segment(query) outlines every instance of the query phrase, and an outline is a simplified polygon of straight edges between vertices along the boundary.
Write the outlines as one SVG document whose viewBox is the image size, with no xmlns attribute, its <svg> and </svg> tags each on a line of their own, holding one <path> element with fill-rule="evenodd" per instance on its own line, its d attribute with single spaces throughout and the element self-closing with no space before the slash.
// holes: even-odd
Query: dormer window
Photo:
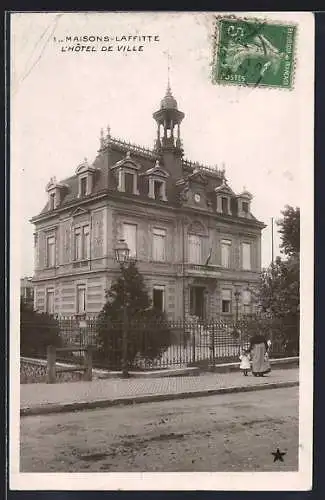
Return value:
<svg viewBox="0 0 325 500">
<path fill-rule="evenodd" d="M 50 204 L 49 202 L 49 208 L 50 210 L 54 210 L 55 208 L 55 192 L 54 192 L 49 195 Z"/>
<path fill-rule="evenodd" d="M 128 152 L 125 158 L 114 165 L 111 168 L 112 171 L 116 172 L 117 183 L 117 187 L 118 191 L 130 194 L 137 195 L 139 194 L 138 187 L 137 188 L 138 180 L 138 172 L 142 167 L 132 159 L 131 160 L 130 152 Z"/>
<path fill-rule="evenodd" d="M 166 184 L 169 173 L 167 172 L 160 166 L 157 160 L 154 167 L 148 170 L 141 175 L 148 177 L 148 196 L 153 199 L 161 201 L 167 201 L 167 188 Z"/>
<path fill-rule="evenodd" d="M 231 189 L 228 185 L 225 179 L 223 179 L 223 183 L 215 189 L 216 196 L 217 200 L 217 212 L 221 214 L 228 215 L 232 215 L 231 208 L 231 200 L 234 195 L 233 191 Z"/>
<path fill-rule="evenodd" d="M 253 197 L 245 188 L 242 193 L 238 195 L 237 194 L 238 210 L 238 216 L 241 217 L 251 218 L 250 211 L 250 207 L 251 201 Z"/>
<path fill-rule="evenodd" d="M 156 200 L 163 200 L 166 198 L 165 191 L 165 182 L 154 180 L 154 196 Z"/>
<path fill-rule="evenodd" d="M 81 197 L 85 197 L 91 194 L 93 189 L 94 181 L 94 177 L 96 170 L 94 167 L 89 166 L 87 159 L 85 158 L 83 162 L 78 166 L 76 170 L 76 174 L 79 178 L 78 185 L 78 195 L 81 199 Z"/>
<path fill-rule="evenodd" d="M 222 206 L 222 213 L 227 214 L 228 214 L 229 210 L 228 208 L 228 204 L 229 202 L 228 197 L 223 197 L 221 198 Z"/>
<path fill-rule="evenodd" d="M 59 207 L 63 199 L 65 190 L 69 189 L 68 188 L 67 184 L 62 184 L 57 182 L 55 177 L 52 177 L 46 187 L 46 190 L 48 194 L 48 210 L 50 211 L 55 209 Z"/>
<path fill-rule="evenodd" d="M 88 178 L 84 177 L 80 179 L 80 195 L 83 197 L 87 195 L 87 179 Z"/>
<path fill-rule="evenodd" d="M 136 174 L 132 174 L 128 172 L 125 172 L 124 175 L 124 192 L 131 194 L 134 194 L 135 188 L 134 183 L 135 185 L 136 178 Z"/>
</svg>

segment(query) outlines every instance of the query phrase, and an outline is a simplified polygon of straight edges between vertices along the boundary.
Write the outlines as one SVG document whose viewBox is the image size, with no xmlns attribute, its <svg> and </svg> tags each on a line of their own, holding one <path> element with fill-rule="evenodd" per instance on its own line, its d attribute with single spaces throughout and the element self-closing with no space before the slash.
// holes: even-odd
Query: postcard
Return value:
<svg viewBox="0 0 325 500">
<path fill-rule="evenodd" d="M 10 320 L 10 489 L 22 490 L 307 490 L 312 488 L 313 366 L 313 166 L 314 72 L 314 17 L 308 12 L 10 12 L 10 173 L 11 177 Z"/>
</svg>

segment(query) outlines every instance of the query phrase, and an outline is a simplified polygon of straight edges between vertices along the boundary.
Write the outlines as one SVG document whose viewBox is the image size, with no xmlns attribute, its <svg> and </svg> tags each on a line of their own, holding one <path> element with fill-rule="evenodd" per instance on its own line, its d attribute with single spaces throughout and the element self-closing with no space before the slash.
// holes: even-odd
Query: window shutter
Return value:
<svg viewBox="0 0 325 500">
<path fill-rule="evenodd" d="M 43 231 L 42 230 L 39 234 L 39 268 L 43 269 L 44 268 L 46 267 L 46 237 Z"/>
<path fill-rule="evenodd" d="M 188 239 L 189 245 L 189 262 L 191 263 L 200 265 L 202 262 L 202 241 L 200 236 L 190 234 Z"/>
<path fill-rule="evenodd" d="M 250 243 L 242 243 L 242 268 L 248 270 L 252 269 L 251 268 L 251 247 Z"/>
<path fill-rule="evenodd" d="M 124 238 L 130 250 L 130 257 L 136 257 L 137 253 L 137 226 L 133 224 L 125 224 L 127 223 L 123 224 L 123 232 Z"/>
</svg>

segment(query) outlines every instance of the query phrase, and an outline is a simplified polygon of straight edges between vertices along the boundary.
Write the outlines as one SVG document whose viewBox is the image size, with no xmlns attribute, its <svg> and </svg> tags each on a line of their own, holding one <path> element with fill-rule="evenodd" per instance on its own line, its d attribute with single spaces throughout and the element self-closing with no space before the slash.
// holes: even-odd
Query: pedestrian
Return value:
<svg viewBox="0 0 325 500">
<path fill-rule="evenodd" d="M 247 376 L 249 371 L 251 367 L 250 360 L 250 354 L 248 349 L 244 349 L 241 353 L 239 357 L 240 361 L 241 361 L 239 369 L 240 368 L 242 371 L 244 376 Z"/>
<path fill-rule="evenodd" d="M 250 346 L 249 351 L 251 355 L 252 365 L 252 372 L 254 376 L 263 376 L 271 371 L 269 358 L 268 357 L 268 353 L 269 347 L 267 342 L 264 336 L 259 334 L 253 336 L 250 340 Z"/>
</svg>

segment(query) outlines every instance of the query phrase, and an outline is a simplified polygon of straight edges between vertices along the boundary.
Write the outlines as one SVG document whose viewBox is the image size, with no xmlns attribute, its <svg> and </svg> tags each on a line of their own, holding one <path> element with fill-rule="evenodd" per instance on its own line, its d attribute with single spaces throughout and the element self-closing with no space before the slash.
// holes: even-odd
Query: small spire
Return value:
<svg viewBox="0 0 325 500">
<path fill-rule="evenodd" d="M 100 147 L 103 147 L 104 145 L 104 131 L 102 127 L 100 130 Z"/>
<path fill-rule="evenodd" d="M 127 151 L 126 158 L 130 158 L 130 151 Z"/>
<path fill-rule="evenodd" d="M 167 95 L 169 92 L 169 94 L 171 93 L 170 80 L 170 54 L 168 49 L 167 53 L 168 67 L 167 66 L 168 72 L 167 89 Z"/>
<path fill-rule="evenodd" d="M 109 125 L 107 125 L 107 137 L 110 137 L 111 130 Z"/>
</svg>

